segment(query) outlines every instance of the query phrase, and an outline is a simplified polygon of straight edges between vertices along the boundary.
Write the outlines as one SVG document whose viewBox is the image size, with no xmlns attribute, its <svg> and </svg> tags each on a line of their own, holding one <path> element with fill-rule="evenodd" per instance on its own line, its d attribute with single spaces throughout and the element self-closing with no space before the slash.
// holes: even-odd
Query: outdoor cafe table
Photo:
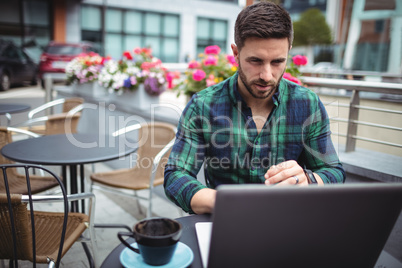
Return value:
<svg viewBox="0 0 402 268">
<path fill-rule="evenodd" d="M 30 106 L 25 104 L 20 104 L 9 103 L 5 104 L 0 104 L 0 115 L 5 115 L 7 118 L 7 125 L 11 124 L 10 123 L 11 117 L 10 113 L 17 113 L 26 111 L 30 109 L 31 108 Z"/>
<path fill-rule="evenodd" d="M 211 214 L 202 214 L 200 215 L 193 215 L 182 217 L 175 220 L 179 221 L 182 225 L 183 230 L 181 235 L 180 241 L 188 246 L 192 250 L 194 257 L 192 264 L 187 267 L 194 268 L 199 268 L 203 267 L 199 250 L 198 241 L 196 235 L 195 227 L 195 223 L 200 222 L 211 222 Z M 124 244 L 120 244 L 108 255 L 102 264 L 100 268 L 119 268 L 123 267 L 120 261 L 120 254 L 125 248 Z M 131 238 L 126 240 L 130 243 L 136 242 Z"/>
<path fill-rule="evenodd" d="M 83 133 L 75 134 L 66 134 L 50 135 L 22 140 L 10 143 L 3 147 L 1 151 L 3 156 L 17 162 L 44 165 L 56 165 L 62 167 L 62 175 L 64 179 L 64 183 L 67 187 L 66 170 L 69 165 L 70 173 L 70 194 L 78 193 L 77 171 L 77 167 L 80 166 L 81 192 L 84 192 L 84 164 L 94 163 L 117 159 L 123 156 L 129 155 L 137 150 L 137 146 L 129 146 L 135 142 L 110 136 L 97 133 L 89 134 Z M 78 211 L 78 203 L 76 200 L 72 205 L 71 211 Z M 82 212 L 84 212 L 84 202 L 82 202 Z"/>
</svg>

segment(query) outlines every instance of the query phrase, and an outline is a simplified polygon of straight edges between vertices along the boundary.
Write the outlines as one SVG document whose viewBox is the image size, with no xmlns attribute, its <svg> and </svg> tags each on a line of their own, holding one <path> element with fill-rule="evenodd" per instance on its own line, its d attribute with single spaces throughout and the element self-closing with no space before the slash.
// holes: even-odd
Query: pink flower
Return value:
<svg viewBox="0 0 402 268">
<path fill-rule="evenodd" d="M 174 85 L 173 80 L 176 79 L 180 78 L 180 72 L 167 72 L 166 77 L 166 79 L 168 83 L 168 88 L 170 89 L 174 88 Z"/>
<path fill-rule="evenodd" d="M 193 74 L 193 78 L 195 81 L 199 81 L 203 80 L 206 76 L 206 73 L 202 70 L 198 69 L 194 71 Z"/>
<path fill-rule="evenodd" d="M 306 65 L 308 61 L 308 60 L 306 56 L 299 55 L 295 55 L 297 56 L 292 57 L 292 60 L 295 65 L 299 66 Z"/>
<path fill-rule="evenodd" d="M 205 54 L 213 54 L 217 55 L 219 54 L 221 50 L 219 46 L 215 45 L 211 46 L 207 46 L 204 51 Z"/>
<path fill-rule="evenodd" d="M 216 84 L 214 75 L 212 74 L 210 75 L 209 75 L 206 81 L 207 88 L 208 87 Z"/>
<path fill-rule="evenodd" d="M 232 55 L 227 55 L 226 57 L 229 63 L 232 65 L 237 67 L 238 65 L 234 56 Z"/>
<path fill-rule="evenodd" d="M 190 61 L 188 65 L 188 68 L 191 69 L 195 69 L 200 68 L 200 63 L 196 61 L 192 60 L 194 61 Z"/>
<path fill-rule="evenodd" d="M 211 65 L 212 65 L 216 66 L 218 61 L 217 58 L 211 55 L 209 55 L 207 59 L 204 62 L 204 63 L 206 66 Z"/>
<path fill-rule="evenodd" d="M 285 72 L 283 76 L 283 78 L 284 78 L 295 83 L 299 85 L 302 85 L 301 81 L 298 78 L 294 77 L 290 74 Z"/>
</svg>

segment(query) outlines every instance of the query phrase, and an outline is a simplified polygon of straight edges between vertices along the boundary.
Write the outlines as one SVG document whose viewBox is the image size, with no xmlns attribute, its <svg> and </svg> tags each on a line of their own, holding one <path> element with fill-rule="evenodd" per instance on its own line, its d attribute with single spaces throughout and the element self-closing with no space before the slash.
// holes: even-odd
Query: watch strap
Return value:
<svg viewBox="0 0 402 268">
<path fill-rule="evenodd" d="M 317 184 L 317 181 L 312 171 L 308 169 L 304 169 L 305 174 L 309 182 L 309 184 Z"/>
</svg>

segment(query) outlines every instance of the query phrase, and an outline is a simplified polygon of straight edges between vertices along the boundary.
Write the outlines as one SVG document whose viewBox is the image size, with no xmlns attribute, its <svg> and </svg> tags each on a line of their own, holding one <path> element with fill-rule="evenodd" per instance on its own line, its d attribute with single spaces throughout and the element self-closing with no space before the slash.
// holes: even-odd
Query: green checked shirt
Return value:
<svg viewBox="0 0 402 268">
<path fill-rule="evenodd" d="M 264 175 L 270 166 L 289 160 L 296 160 L 300 166 L 310 169 L 321 177 L 325 183 L 344 183 L 345 174 L 332 143 L 330 135 L 329 120 L 325 109 L 317 95 L 310 90 L 284 79 L 280 81 L 279 89 L 273 97 L 274 107 L 262 130 L 258 133 L 249 108 L 239 94 L 237 87 L 237 73 L 230 78 L 220 83 L 195 94 L 184 110 L 179 123 L 175 143 L 166 166 L 164 186 L 167 197 L 188 212 L 193 213 L 189 203 L 196 192 L 206 187 L 214 188 L 221 184 L 264 183 Z M 205 160 L 206 165 L 205 172 L 206 186 L 197 180 L 196 176 Z"/>
</svg>

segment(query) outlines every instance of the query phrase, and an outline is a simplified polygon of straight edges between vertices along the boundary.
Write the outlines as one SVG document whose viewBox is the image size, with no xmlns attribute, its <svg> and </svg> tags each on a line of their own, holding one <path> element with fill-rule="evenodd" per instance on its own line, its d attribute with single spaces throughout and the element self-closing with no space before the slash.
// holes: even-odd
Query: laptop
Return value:
<svg viewBox="0 0 402 268">
<path fill-rule="evenodd" d="M 350 184 L 302 187 L 268 187 L 264 185 L 225 185 L 218 188 L 215 208 L 212 217 L 212 223 L 196 223 L 196 230 L 203 266 L 208 268 L 223 267 L 321 267 L 374 267 L 401 211 L 402 205 L 402 183 L 373 183 L 365 184 Z"/>
</svg>

